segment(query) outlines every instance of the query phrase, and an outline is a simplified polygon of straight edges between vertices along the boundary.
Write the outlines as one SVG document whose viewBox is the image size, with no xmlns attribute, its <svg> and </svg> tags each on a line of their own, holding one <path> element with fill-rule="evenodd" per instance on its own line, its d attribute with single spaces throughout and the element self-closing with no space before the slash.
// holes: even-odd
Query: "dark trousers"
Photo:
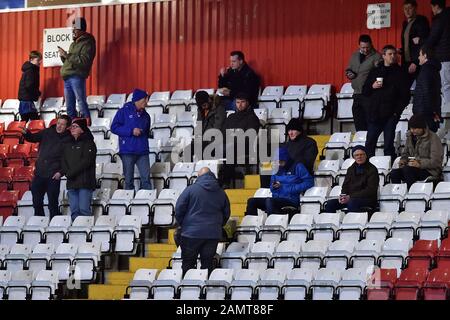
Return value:
<svg viewBox="0 0 450 320">
<path fill-rule="evenodd" d="M 39 120 L 40 118 L 37 112 L 29 112 L 31 113 L 21 114 L 21 121 L 23 121 L 27 122 L 31 120 Z"/>
<path fill-rule="evenodd" d="M 392 170 L 390 176 L 392 183 L 397 184 L 404 182 L 407 184 L 408 190 L 415 182 L 424 180 L 431 175 L 427 170 L 413 167 L 409 166 L 404 166 L 404 167 L 397 169 Z"/>
<path fill-rule="evenodd" d="M 375 155 L 376 145 L 379 137 L 382 132 L 384 135 L 384 156 L 391 156 L 393 162 L 396 157 L 396 153 L 394 145 L 395 133 L 396 126 L 398 122 L 399 118 L 392 116 L 389 118 L 384 120 L 372 122 L 368 122 L 368 130 L 367 134 L 366 143 L 367 155 L 369 158 Z"/>
<path fill-rule="evenodd" d="M 44 216 L 44 198 L 46 192 L 48 196 L 48 205 L 51 218 L 59 214 L 58 201 L 60 190 L 60 180 L 55 180 L 50 178 L 46 178 L 35 176 L 33 179 L 31 186 L 32 197 L 33 203 L 33 207 L 35 211 L 35 216 Z"/>
<path fill-rule="evenodd" d="M 345 208 L 347 208 L 349 212 L 364 212 L 363 207 L 372 207 L 375 205 L 369 201 L 369 200 L 361 198 L 353 198 L 346 204 L 341 204 L 338 199 L 333 199 L 328 201 L 325 210 L 326 213 L 334 213 L 338 210 Z"/>
<path fill-rule="evenodd" d="M 275 214 L 282 214 L 282 208 L 287 206 L 298 207 L 298 203 L 295 203 L 289 199 L 283 198 L 249 198 L 247 204 L 246 215 L 257 215 L 257 209 L 264 210 L 268 215 Z"/>
<path fill-rule="evenodd" d="M 217 239 L 199 239 L 189 238 L 181 236 L 181 244 L 180 242 L 181 250 L 183 277 L 188 270 L 195 268 L 197 262 L 197 258 L 200 253 L 201 269 L 208 269 L 209 275 L 212 271 L 214 266 L 213 264 L 213 260 L 216 253 L 217 247 L 219 240 Z"/>
<path fill-rule="evenodd" d="M 354 94 L 353 97 L 353 103 L 352 108 L 353 118 L 356 132 L 357 131 L 367 131 L 368 129 L 368 111 L 367 104 L 366 102 L 367 98 L 361 94 Z"/>
</svg>

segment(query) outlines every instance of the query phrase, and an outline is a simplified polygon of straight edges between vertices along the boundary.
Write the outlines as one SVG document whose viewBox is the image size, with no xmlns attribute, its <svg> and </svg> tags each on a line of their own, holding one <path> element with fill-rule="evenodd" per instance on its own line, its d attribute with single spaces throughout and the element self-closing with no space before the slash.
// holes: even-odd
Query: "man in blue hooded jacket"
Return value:
<svg viewBox="0 0 450 320">
<path fill-rule="evenodd" d="M 122 108 L 118 110 L 113 120 L 111 127 L 111 132 L 119 136 L 119 153 L 122 161 L 125 180 L 125 190 L 134 190 L 134 166 L 136 165 L 139 171 L 140 177 L 140 189 L 151 190 L 150 175 L 149 144 L 148 140 L 150 127 L 150 116 L 145 110 L 148 100 L 148 95 L 145 91 L 138 89 L 134 89 L 132 101 L 125 104 Z"/>
<path fill-rule="evenodd" d="M 181 228 L 181 249 L 183 274 L 195 267 L 199 253 L 202 269 L 208 269 L 210 274 L 213 269 L 213 259 L 216 252 L 218 243 L 222 236 L 222 228 L 227 222 L 230 216 L 230 205 L 229 200 L 226 194 L 220 186 L 215 176 L 209 169 L 205 167 L 198 172 L 198 177 L 195 183 L 187 187 L 181 194 L 176 203 L 175 214 L 176 220 Z"/>
<path fill-rule="evenodd" d="M 299 207 L 300 194 L 313 187 L 315 181 L 303 164 L 292 160 L 289 155 L 287 147 L 281 147 L 279 150 L 279 171 L 271 177 L 270 187 L 272 194 L 272 198 L 250 198 L 247 203 L 246 215 L 257 215 L 257 208 L 266 211 L 268 215 L 273 214 L 282 214 L 281 209 L 284 207 Z"/>
</svg>

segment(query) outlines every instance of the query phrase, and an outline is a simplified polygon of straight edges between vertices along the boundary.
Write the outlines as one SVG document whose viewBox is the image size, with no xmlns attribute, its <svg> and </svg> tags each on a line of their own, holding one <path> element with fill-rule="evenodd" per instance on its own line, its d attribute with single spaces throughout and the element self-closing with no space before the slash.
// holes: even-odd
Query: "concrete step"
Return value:
<svg viewBox="0 0 450 320">
<path fill-rule="evenodd" d="M 129 267 L 129 271 L 134 273 L 137 270 L 142 268 L 149 269 L 157 269 L 159 270 L 166 269 L 168 265 L 170 258 L 150 258 L 132 257 L 131 259 L 130 257 Z"/>
<path fill-rule="evenodd" d="M 111 285 L 107 284 L 103 285 L 94 284 L 89 286 L 88 291 L 88 300 L 120 300 L 124 297 L 126 290 L 127 285 Z"/>
<path fill-rule="evenodd" d="M 106 284 L 113 285 L 128 285 L 133 278 L 134 274 L 133 272 L 107 272 L 105 276 L 106 280 Z"/>
<path fill-rule="evenodd" d="M 255 193 L 256 189 L 227 189 L 225 191 L 229 199 L 231 205 L 232 204 L 246 204 L 248 199 L 252 197 L 253 197 L 254 193 Z"/>
<path fill-rule="evenodd" d="M 251 189 L 255 190 L 260 188 L 260 175 L 246 175 L 245 178 L 244 183 L 245 189 Z"/>
<path fill-rule="evenodd" d="M 231 204 L 231 214 L 232 216 L 243 217 L 245 214 L 246 208 L 246 204 Z"/>
</svg>

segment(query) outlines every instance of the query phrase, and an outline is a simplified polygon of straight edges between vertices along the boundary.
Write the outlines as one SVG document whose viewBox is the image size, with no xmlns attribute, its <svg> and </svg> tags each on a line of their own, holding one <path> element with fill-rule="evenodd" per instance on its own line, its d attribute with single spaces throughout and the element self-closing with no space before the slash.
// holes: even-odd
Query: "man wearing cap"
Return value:
<svg viewBox="0 0 450 320">
<path fill-rule="evenodd" d="M 224 122 L 226 118 L 226 114 L 225 110 L 223 106 L 219 104 L 215 105 L 211 96 L 205 91 L 198 91 L 195 96 L 196 103 L 198 107 L 198 115 L 197 119 L 202 122 L 202 135 L 209 129 L 216 129 L 222 131 Z"/>
<path fill-rule="evenodd" d="M 63 65 L 60 72 L 64 82 L 64 89 L 65 101 L 68 115 L 73 119 L 77 117 L 76 103 L 77 101 L 81 109 L 81 117 L 88 119 L 88 125 L 90 125 L 90 113 L 86 99 L 86 80 L 89 76 L 96 53 L 96 42 L 94 37 L 90 34 L 86 32 L 87 26 L 85 18 L 80 17 L 73 20 L 73 38 L 74 42 L 70 45 L 68 52 L 59 47 L 59 52 Z"/>
<path fill-rule="evenodd" d="M 314 168 L 314 164 L 318 153 L 318 149 L 316 141 L 305 134 L 303 129 L 302 124 L 299 118 L 291 119 L 286 128 L 288 135 L 288 140 L 286 144 L 287 148 L 289 152 L 289 156 L 295 161 L 303 164 L 311 175 L 313 175 Z"/>
<path fill-rule="evenodd" d="M 338 199 L 329 200 L 324 211 L 328 213 L 333 213 L 340 209 L 347 208 L 349 212 L 360 212 L 365 211 L 364 207 L 375 207 L 377 204 L 377 199 L 379 180 L 378 170 L 368 159 L 365 146 L 357 145 L 352 150 L 352 155 L 355 161 L 348 169 L 342 188 L 341 194 Z"/>
<path fill-rule="evenodd" d="M 391 171 L 391 182 L 395 184 L 405 182 L 409 188 L 415 182 L 424 180 L 430 176 L 439 179 L 442 173 L 443 149 L 440 138 L 433 132 L 427 128 L 426 121 L 421 115 L 413 115 L 408 123 L 410 128 L 407 134 L 406 144 L 399 163 L 399 169 L 395 169 Z"/>
<path fill-rule="evenodd" d="M 118 110 L 111 125 L 111 132 L 119 136 L 119 153 L 122 161 L 124 173 L 126 190 L 134 190 L 134 166 L 136 165 L 139 171 L 140 177 L 140 189 L 151 190 L 150 175 L 149 142 L 148 143 L 150 128 L 150 117 L 145 108 L 148 102 L 148 93 L 140 89 L 134 89 L 133 94 L 132 101 L 125 104 L 122 108 Z"/>
<path fill-rule="evenodd" d="M 300 194 L 314 186 L 314 180 L 304 165 L 291 159 L 287 147 L 281 147 L 278 151 L 278 163 L 279 169 L 276 174 L 272 175 L 271 179 L 270 188 L 273 196 L 269 198 L 250 198 L 247 202 L 247 206 L 246 215 L 257 215 L 257 208 L 266 211 L 268 215 L 273 214 L 282 214 L 282 207 L 299 207 Z"/>
<path fill-rule="evenodd" d="M 72 140 L 65 145 L 62 160 L 62 169 L 61 174 L 67 176 L 67 187 L 72 220 L 73 221 L 79 216 L 88 216 L 92 214 L 90 207 L 93 191 L 96 187 L 96 154 L 97 150 L 93 136 L 87 126 L 87 120 L 84 118 L 74 119 L 70 128 L 70 132 L 72 136 Z"/>
</svg>

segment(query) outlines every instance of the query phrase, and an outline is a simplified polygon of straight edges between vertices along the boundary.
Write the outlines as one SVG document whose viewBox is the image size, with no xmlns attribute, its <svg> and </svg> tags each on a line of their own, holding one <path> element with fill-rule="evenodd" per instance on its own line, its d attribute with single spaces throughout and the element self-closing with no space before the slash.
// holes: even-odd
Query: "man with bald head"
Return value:
<svg viewBox="0 0 450 320">
<path fill-rule="evenodd" d="M 222 228 L 227 222 L 230 216 L 230 205 L 229 200 L 226 194 L 220 186 L 214 174 L 206 167 L 199 169 L 197 181 L 185 189 L 177 200 L 175 211 L 176 220 L 181 229 L 181 238 L 180 240 L 183 275 L 190 269 L 195 268 L 198 256 L 200 253 L 201 269 L 208 269 L 210 274 L 213 269 L 213 259 L 216 252 L 218 243 L 222 236 Z"/>
</svg>

